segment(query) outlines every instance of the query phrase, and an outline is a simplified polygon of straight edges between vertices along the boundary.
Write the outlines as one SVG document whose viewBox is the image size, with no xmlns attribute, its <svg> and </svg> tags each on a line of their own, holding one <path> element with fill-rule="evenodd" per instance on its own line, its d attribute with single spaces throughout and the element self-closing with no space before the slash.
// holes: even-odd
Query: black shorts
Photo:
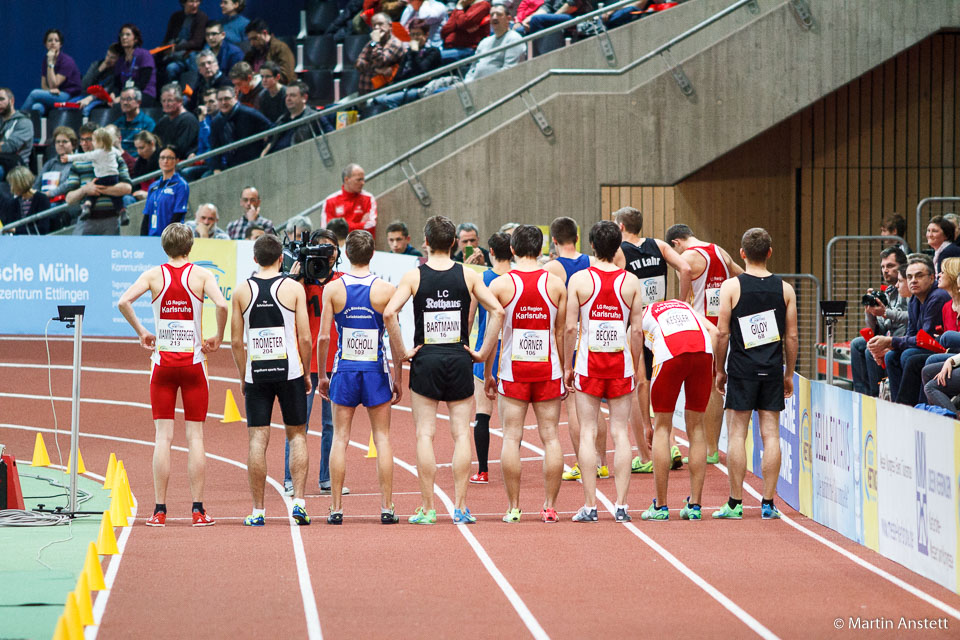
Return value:
<svg viewBox="0 0 960 640">
<path fill-rule="evenodd" d="M 427 344 L 416 354 L 411 363 L 409 388 L 414 392 L 434 400 L 450 402 L 472 397 L 474 392 L 473 373 L 473 360 L 463 348 L 439 348 Z"/>
<path fill-rule="evenodd" d="M 785 409 L 783 378 L 778 376 L 762 379 L 741 378 L 729 376 L 727 380 L 725 399 L 725 409 L 730 409 L 736 411 L 752 411 L 756 410 L 775 411 L 779 412 Z"/>
<path fill-rule="evenodd" d="M 261 427 L 270 425 L 274 403 L 274 399 L 278 399 L 284 424 L 294 426 L 307 424 L 307 399 L 305 391 L 305 381 L 303 376 L 292 380 L 271 382 L 245 383 L 245 405 L 248 427 Z"/>
<path fill-rule="evenodd" d="M 643 358 L 645 367 L 645 371 L 646 375 L 648 381 L 652 379 L 653 371 L 653 361 L 654 355 L 652 351 L 645 346 L 643 348 Z"/>
</svg>

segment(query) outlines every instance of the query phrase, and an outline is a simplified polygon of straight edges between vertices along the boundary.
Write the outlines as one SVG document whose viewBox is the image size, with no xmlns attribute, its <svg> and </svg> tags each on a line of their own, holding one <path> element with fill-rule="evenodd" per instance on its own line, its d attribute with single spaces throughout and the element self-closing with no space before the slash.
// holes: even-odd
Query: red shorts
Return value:
<svg viewBox="0 0 960 640">
<path fill-rule="evenodd" d="M 705 411 L 710 397 L 713 380 L 713 354 L 698 352 L 680 354 L 657 366 L 650 388 L 651 404 L 655 413 L 673 412 L 682 386 L 685 394 L 685 409 L 701 413 Z"/>
<path fill-rule="evenodd" d="M 530 382 L 520 382 L 499 380 L 498 391 L 501 395 L 514 399 L 527 402 L 539 402 L 552 400 L 561 397 L 565 390 L 561 377 L 553 380 Z"/>
<path fill-rule="evenodd" d="M 585 376 L 578 373 L 575 374 L 574 385 L 577 390 L 597 397 L 609 399 L 620 397 L 633 391 L 635 387 L 633 375 L 627 378 L 600 378 Z"/>
<path fill-rule="evenodd" d="M 174 420 L 178 388 L 180 389 L 186 421 L 203 422 L 207 415 L 209 391 L 205 363 L 196 363 L 188 366 L 173 367 L 153 364 L 151 373 L 150 390 L 151 404 L 154 420 L 164 419 Z"/>
</svg>

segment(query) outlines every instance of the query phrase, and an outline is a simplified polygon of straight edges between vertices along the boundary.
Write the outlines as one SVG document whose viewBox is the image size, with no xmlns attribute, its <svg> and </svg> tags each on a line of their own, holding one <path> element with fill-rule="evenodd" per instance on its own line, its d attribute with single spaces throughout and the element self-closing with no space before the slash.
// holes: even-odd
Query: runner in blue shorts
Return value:
<svg viewBox="0 0 960 640">
<path fill-rule="evenodd" d="M 391 403 L 400 402 L 400 383 L 391 379 L 383 341 L 384 323 L 382 314 L 395 290 L 394 286 L 371 273 L 368 267 L 374 253 L 374 239 L 368 231 L 356 230 L 347 235 L 345 250 L 352 267 L 351 271 L 324 287 L 320 334 L 318 338 L 318 362 L 326 362 L 331 323 L 335 318 L 338 334 L 337 350 L 330 379 L 321 371 L 318 384 L 321 395 L 331 401 L 333 407 L 334 435 L 330 456 L 331 491 L 332 503 L 327 523 L 340 525 L 343 521 L 342 493 L 345 471 L 345 458 L 353 418 L 358 404 L 366 407 L 371 425 L 373 440 L 378 452 L 378 475 L 382 497 L 381 508 L 381 524 L 394 524 L 398 522 L 392 501 L 393 460 L 389 439 Z"/>
</svg>

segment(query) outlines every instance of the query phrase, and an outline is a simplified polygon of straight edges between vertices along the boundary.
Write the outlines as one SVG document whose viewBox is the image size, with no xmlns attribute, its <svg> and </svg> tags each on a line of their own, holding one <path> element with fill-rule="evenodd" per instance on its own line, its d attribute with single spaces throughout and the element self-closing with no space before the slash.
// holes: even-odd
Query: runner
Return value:
<svg viewBox="0 0 960 640">
<path fill-rule="evenodd" d="M 156 503 L 153 515 L 145 524 L 156 527 L 165 526 L 167 489 L 170 469 L 170 451 L 173 435 L 177 390 L 181 392 L 188 448 L 188 471 L 193 501 L 192 512 L 193 526 L 208 526 L 216 523 L 205 511 L 202 503 L 205 478 L 205 454 L 203 444 L 203 427 L 208 407 L 208 383 L 205 354 L 215 352 L 222 342 L 227 319 L 228 306 L 211 272 L 188 261 L 193 244 L 193 231 L 184 224 L 175 223 L 166 227 L 161 235 L 161 246 L 170 259 L 167 263 L 147 270 L 120 296 L 118 309 L 138 335 L 141 346 L 152 351 L 150 390 L 151 404 L 156 431 L 153 470 Z M 147 291 L 151 292 L 156 335 L 146 330 L 133 310 L 133 303 Z M 217 334 L 203 341 L 201 323 L 204 294 L 216 305 Z"/>
<path fill-rule="evenodd" d="M 402 361 L 411 360 L 410 377 L 411 402 L 417 433 L 417 466 L 423 503 L 408 521 L 415 524 L 434 524 L 436 520 L 433 487 L 436 469 L 433 441 L 436 430 L 436 415 L 439 402 L 447 402 L 451 431 L 455 444 L 452 464 L 455 487 L 455 509 L 452 520 L 457 524 L 469 524 L 476 521 L 465 504 L 470 467 L 469 418 L 473 388 L 471 362 L 484 362 L 495 348 L 504 313 L 502 307 L 483 283 L 479 274 L 451 260 L 450 253 L 456 240 L 455 226 L 447 217 L 433 216 L 426 221 L 424 231 L 428 252 L 427 263 L 405 274 L 384 312 L 398 384 L 402 375 Z M 482 348 L 479 352 L 469 349 L 468 319 L 471 295 L 477 298 L 489 314 Z M 408 352 L 403 343 L 397 316 L 401 308 L 412 296 L 414 307 L 414 349 Z"/>
<path fill-rule="evenodd" d="M 378 478 L 381 490 L 381 524 L 394 524 L 398 522 L 392 499 L 393 459 L 389 438 L 391 404 L 399 403 L 401 395 L 400 383 L 391 381 L 383 343 L 383 311 L 395 291 L 395 286 L 370 273 L 369 265 L 374 253 L 374 239 L 368 231 L 356 230 L 348 234 L 345 246 L 346 255 L 352 266 L 351 271 L 326 286 L 323 293 L 323 310 L 318 341 L 318 359 L 325 362 L 330 340 L 330 327 L 335 316 L 338 338 L 332 378 L 320 377 L 318 384 L 321 395 L 333 403 L 334 438 L 330 456 L 330 469 L 332 489 L 332 503 L 327 523 L 340 525 L 343 521 L 342 496 L 346 453 L 352 422 L 357 405 L 366 407 L 377 452 Z"/>
<path fill-rule="evenodd" d="M 630 478 L 631 447 L 627 429 L 634 386 L 634 373 L 642 339 L 641 321 L 642 307 L 637 277 L 616 267 L 613 261 L 622 238 L 619 228 L 612 221 L 600 221 L 591 228 L 590 239 L 596 261 L 589 269 L 574 274 L 569 281 L 566 317 L 565 356 L 565 383 L 577 389 L 576 400 L 581 430 L 579 456 L 580 468 L 593 469 L 596 463 L 595 433 L 601 400 L 606 398 L 610 413 L 610 430 L 614 440 L 614 471 L 617 493 L 615 517 L 618 522 L 631 521 L 626 501 Z M 595 522 L 598 518 L 596 506 L 596 481 L 592 474 L 584 474 L 582 478 L 586 503 L 572 519 L 578 522 Z M 578 321 L 583 330 L 578 338 Z M 576 347 L 576 363 L 571 362 Z M 633 327 L 628 337 L 628 324 Z"/>
<path fill-rule="evenodd" d="M 246 283 L 235 290 L 231 323 L 233 357 L 241 378 L 241 391 L 244 396 L 249 438 L 248 478 L 253 501 L 253 513 L 244 520 L 245 526 L 261 526 L 265 525 L 264 488 L 266 473 L 266 451 L 270 436 L 270 423 L 275 398 L 279 404 L 290 449 L 289 462 L 294 488 L 294 496 L 291 516 L 298 525 L 310 525 L 310 519 L 305 510 L 304 491 L 308 468 L 306 440 L 306 397 L 313 387 L 305 367 L 310 363 L 311 340 L 304 287 L 281 273 L 282 247 L 276 235 L 266 234 L 257 239 L 253 247 L 253 258 L 260 268 Z"/>
<path fill-rule="evenodd" d="M 798 330 L 795 292 L 791 286 L 767 270 L 767 262 L 772 254 L 772 241 L 768 231 L 754 227 L 743 234 L 740 253 L 746 264 L 746 272 L 723 283 L 720 294 L 718 354 L 730 354 L 716 359 L 716 389 L 726 396 L 726 408 L 731 410 L 727 456 L 731 493 L 727 504 L 712 514 L 713 518 L 742 519 L 742 485 L 746 470 L 745 438 L 752 411 L 758 411 L 763 448 L 762 463 L 763 489 L 761 511 L 762 519 L 780 519 L 780 513 L 774 503 L 781 462 L 779 427 L 779 414 L 785 407 L 784 399 L 792 396 L 794 368 L 798 351 Z"/>
<path fill-rule="evenodd" d="M 653 366 L 654 376 L 650 384 L 650 395 L 655 415 L 655 427 L 653 439 L 653 457 L 656 494 L 652 504 L 642 515 L 643 520 L 666 520 L 670 517 L 667 502 L 668 475 L 671 465 L 670 435 L 673 429 L 672 421 L 677 399 L 682 385 L 685 393 L 685 423 L 690 445 L 690 494 L 679 516 L 686 520 L 701 520 L 701 498 L 705 469 L 706 446 L 703 428 L 703 415 L 711 394 L 714 344 L 717 337 L 717 329 L 684 301 L 658 301 L 645 308 L 642 325 L 646 345 L 653 354 Z"/>
<path fill-rule="evenodd" d="M 545 487 L 545 498 L 540 515 L 543 522 L 557 522 L 556 499 L 559 492 L 563 467 L 563 457 L 557 430 L 561 400 L 565 393 L 562 378 L 563 369 L 557 347 L 563 340 L 564 316 L 557 311 L 565 306 L 566 290 L 562 279 L 542 269 L 537 261 L 542 252 L 543 236 L 539 228 L 532 225 L 521 225 L 513 230 L 510 245 L 516 260 L 514 269 L 493 281 L 489 290 L 505 308 L 502 336 L 502 353 L 499 371 L 499 385 L 495 379 L 493 355 L 487 362 L 486 390 L 492 394 L 495 386 L 499 394 L 498 406 L 502 423 L 503 439 L 501 466 L 508 499 L 508 507 L 503 522 L 519 522 L 521 517 L 519 501 L 521 472 L 520 449 L 528 407 L 532 404 L 544 450 L 543 472 Z"/>
</svg>

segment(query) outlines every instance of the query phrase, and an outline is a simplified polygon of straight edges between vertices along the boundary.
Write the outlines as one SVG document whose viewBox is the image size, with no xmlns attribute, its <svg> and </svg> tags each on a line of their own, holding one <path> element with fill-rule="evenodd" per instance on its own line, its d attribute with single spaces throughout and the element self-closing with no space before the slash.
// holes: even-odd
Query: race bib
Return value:
<svg viewBox="0 0 960 640">
<path fill-rule="evenodd" d="M 284 327 L 250 328 L 248 334 L 248 350 L 251 361 L 272 360 L 282 360 L 287 359 L 287 354 L 285 342 Z"/>
<path fill-rule="evenodd" d="M 641 281 L 641 295 L 644 306 L 664 300 L 666 296 L 666 278 L 663 276 L 655 276 Z"/>
<path fill-rule="evenodd" d="M 171 320 L 159 319 L 157 329 L 157 348 L 158 352 L 179 353 L 193 353 L 195 345 L 195 333 L 192 321 L 186 320 Z"/>
<path fill-rule="evenodd" d="M 623 323 L 619 321 L 599 320 L 590 319 L 589 323 L 588 348 L 589 352 L 622 352 L 625 347 L 625 334 L 626 328 Z"/>
<path fill-rule="evenodd" d="M 424 344 L 446 344 L 459 343 L 461 336 L 461 326 L 460 322 L 461 316 L 459 310 L 451 311 L 424 312 Z"/>
<path fill-rule="evenodd" d="M 546 362 L 549 357 L 549 330 L 515 329 L 513 333 L 512 354 L 511 359 L 515 361 L 530 362 Z"/>
<path fill-rule="evenodd" d="M 681 331 L 699 331 L 700 327 L 693 315 L 687 309 L 675 308 L 660 314 L 657 318 L 663 336 L 665 337 Z"/>
<path fill-rule="evenodd" d="M 738 318 L 745 348 L 750 349 L 755 347 L 780 341 L 780 335 L 774 311 L 768 310 L 751 316 Z"/>
<path fill-rule="evenodd" d="M 375 329 L 343 328 L 341 335 L 341 359 L 356 361 L 376 361 L 378 356 L 378 345 L 379 331 Z"/>
<path fill-rule="evenodd" d="M 706 313 L 707 317 L 718 317 L 720 305 L 720 287 L 712 288 L 708 287 L 705 292 L 706 298 Z"/>
</svg>

